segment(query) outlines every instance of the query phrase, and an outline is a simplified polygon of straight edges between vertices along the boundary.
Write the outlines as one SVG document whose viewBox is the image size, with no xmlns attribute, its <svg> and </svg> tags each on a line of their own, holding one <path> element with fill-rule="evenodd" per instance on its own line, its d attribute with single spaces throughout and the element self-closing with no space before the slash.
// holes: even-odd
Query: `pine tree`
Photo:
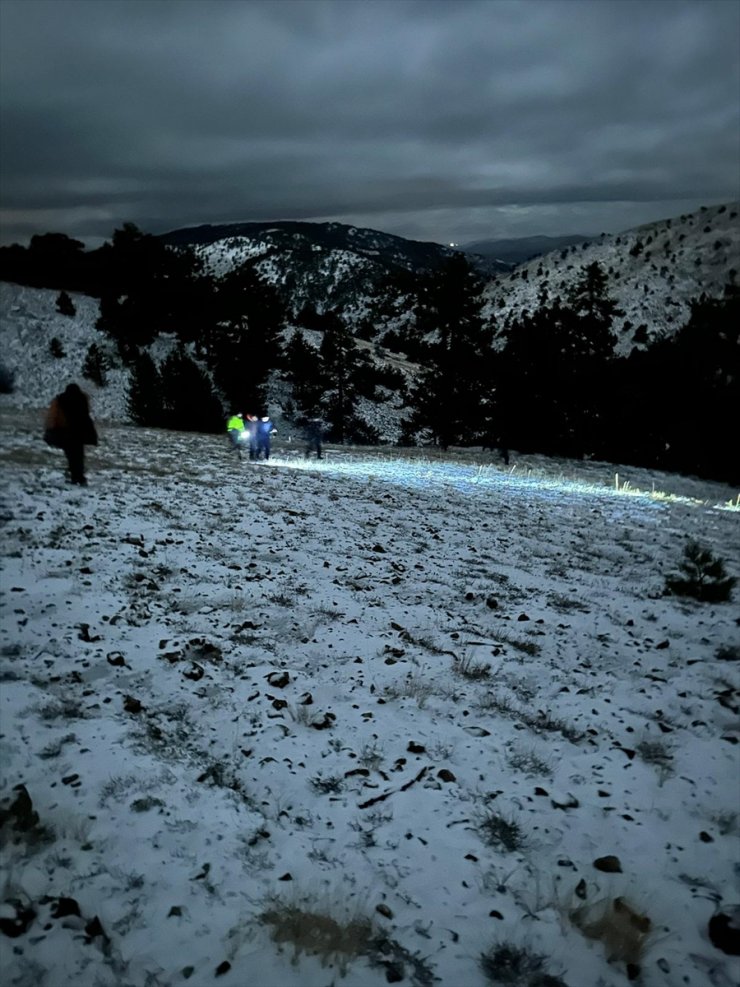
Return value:
<svg viewBox="0 0 740 987">
<path fill-rule="evenodd" d="M 266 385 L 270 374 L 282 365 L 283 356 L 280 335 L 285 316 L 285 308 L 274 288 L 261 280 L 252 265 L 243 265 L 223 279 L 216 296 L 214 325 L 210 336 L 208 362 L 218 386 L 232 407 L 242 406 L 242 410 L 256 413 L 264 407 Z"/>
<path fill-rule="evenodd" d="M 66 291 L 61 291 L 56 300 L 56 305 L 57 311 L 61 314 L 71 317 L 76 314 L 76 309 L 72 300 Z"/>
<path fill-rule="evenodd" d="M 106 386 L 107 382 L 107 374 L 108 364 L 105 356 L 96 343 L 92 343 L 88 349 L 86 355 L 82 368 L 82 376 L 90 380 L 100 387 Z"/>
<path fill-rule="evenodd" d="M 532 314 L 526 312 L 508 328 L 500 372 L 501 383 L 497 391 L 497 408 L 506 425 L 511 445 L 522 450 L 535 450 L 548 454 L 580 456 L 602 452 L 609 444 L 607 411 L 609 402 L 608 385 L 612 371 L 616 338 L 612 330 L 612 321 L 617 309 L 607 290 L 607 277 L 595 262 L 584 269 L 563 303 L 557 297 L 550 305 L 541 307 Z"/>
<path fill-rule="evenodd" d="M 150 427 L 161 427 L 164 422 L 164 416 L 162 394 L 162 380 L 158 369 L 150 355 L 146 351 L 135 354 L 132 366 L 127 398 L 128 413 L 134 422 L 140 425 Z"/>
<path fill-rule="evenodd" d="M 482 407 L 490 398 L 492 382 L 492 331 L 490 325 L 485 325 L 482 316 L 482 286 L 473 268 L 462 255 L 455 255 L 441 271 L 426 276 L 421 286 L 416 316 L 418 331 L 429 340 L 427 366 L 413 395 L 412 428 L 428 429 L 436 443 L 445 448 L 454 443 L 473 444 L 480 441 L 491 425 Z"/>
<path fill-rule="evenodd" d="M 355 375 L 360 362 L 357 344 L 350 330 L 340 317 L 332 311 L 323 315 L 323 337 L 319 352 L 321 359 L 321 376 L 324 390 L 323 403 L 326 415 L 332 427 L 332 433 L 336 442 L 343 443 L 350 437 L 351 421 L 357 398 L 357 389 Z"/>
<path fill-rule="evenodd" d="M 298 416 L 311 416 L 318 414 L 321 397 L 323 393 L 322 370 L 322 363 L 319 351 L 309 344 L 301 331 L 297 330 L 292 336 L 285 349 L 285 373 L 291 385 Z"/>
<path fill-rule="evenodd" d="M 655 465 L 733 483 L 740 482 L 740 467 L 728 432 L 740 409 L 740 288 L 729 283 L 722 298 L 702 297 L 692 301 L 690 319 L 675 335 L 655 343 L 644 353 L 634 354 L 623 374 L 624 393 L 630 396 L 634 430 L 638 439 L 643 429 L 655 432 L 658 455 Z"/>
<path fill-rule="evenodd" d="M 181 348 L 171 354 L 163 363 L 160 372 L 164 414 L 163 426 L 169 428 L 184 431 L 215 433 L 222 431 L 224 418 L 223 406 L 214 393 L 211 382 L 206 374 Z"/>
</svg>

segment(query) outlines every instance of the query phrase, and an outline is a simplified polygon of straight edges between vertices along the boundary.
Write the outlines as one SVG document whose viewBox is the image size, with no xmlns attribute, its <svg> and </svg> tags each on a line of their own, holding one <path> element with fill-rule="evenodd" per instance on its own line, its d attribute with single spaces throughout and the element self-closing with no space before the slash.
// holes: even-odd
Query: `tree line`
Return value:
<svg viewBox="0 0 740 987">
<path fill-rule="evenodd" d="M 610 294 L 607 276 L 597 262 L 584 267 L 564 298 L 541 297 L 537 310 L 522 313 L 498 333 L 494 318 L 483 318 L 483 284 L 463 255 L 455 255 L 438 272 L 401 272 L 379 288 L 365 322 L 353 327 L 338 312 L 305 305 L 295 313 L 288 298 L 260 277 L 255 263 L 247 263 L 218 279 L 207 276 L 193 250 L 168 248 L 158 239 L 127 223 L 101 249 L 85 252 L 81 243 L 57 233 L 32 238 L 30 247 L 0 247 L 0 277 L 35 286 L 85 292 L 99 298 L 98 329 L 114 343 L 118 359 L 131 369 L 129 412 L 141 425 L 221 432 L 226 409 L 257 413 L 265 409 L 268 380 L 277 372 L 288 386 L 283 412 L 297 422 L 317 414 L 328 422 L 334 442 L 375 443 L 380 437 L 357 410 L 362 400 L 380 402 L 396 396 L 406 409 L 403 442 L 454 446 L 508 447 L 523 452 L 594 458 L 683 472 L 734 482 L 739 474 L 726 438 L 740 407 L 740 292 L 732 282 L 721 299 L 697 298 L 687 323 L 673 335 L 625 357 L 615 357 L 617 306 Z M 413 383 L 379 356 L 378 343 L 417 362 L 422 368 Z M 176 346 L 163 362 L 156 364 L 148 349 L 163 332 L 172 335 Z M 99 349 L 88 355 L 89 376 L 104 384 L 105 367 Z M 377 338 L 373 316 L 394 315 L 401 317 Z M 285 325 L 294 327 L 284 343 Z"/>
</svg>

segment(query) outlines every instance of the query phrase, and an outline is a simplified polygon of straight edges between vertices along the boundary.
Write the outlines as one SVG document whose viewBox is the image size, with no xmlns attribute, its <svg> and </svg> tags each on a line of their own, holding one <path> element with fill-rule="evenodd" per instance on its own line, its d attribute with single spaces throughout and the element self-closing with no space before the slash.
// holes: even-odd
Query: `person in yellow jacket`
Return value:
<svg viewBox="0 0 740 987">
<path fill-rule="evenodd" d="M 238 413 L 231 416 L 227 421 L 226 427 L 230 445 L 230 449 L 238 455 L 241 460 L 241 453 L 242 433 L 245 429 L 244 417 L 242 413 Z"/>
</svg>

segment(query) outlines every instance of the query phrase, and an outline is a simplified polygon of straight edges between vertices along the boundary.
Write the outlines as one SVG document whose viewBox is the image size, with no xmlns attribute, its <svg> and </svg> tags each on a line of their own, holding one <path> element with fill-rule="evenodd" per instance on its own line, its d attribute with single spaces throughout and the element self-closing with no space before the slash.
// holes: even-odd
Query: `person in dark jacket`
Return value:
<svg viewBox="0 0 740 987">
<path fill-rule="evenodd" d="M 255 461 L 258 457 L 258 429 L 259 421 L 256 415 L 248 414 L 246 422 L 246 430 L 248 434 L 249 450 L 249 457 L 250 461 Z"/>
<path fill-rule="evenodd" d="M 70 483 L 84 486 L 88 483 L 85 476 L 84 445 L 97 445 L 98 438 L 95 426 L 91 418 L 89 408 L 89 399 L 76 383 L 72 383 L 52 400 L 47 413 L 44 437 L 47 443 L 63 450 L 67 459 Z"/>
<path fill-rule="evenodd" d="M 324 434 L 324 422 L 319 418 L 311 418 L 307 420 L 303 430 L 305 441 L 305 458 L 310 458 L 311 452 L 315 451 L 317 459 L 322 459 L 322 446 Z"/>
<path fill-rule="evenodd" d="M 257 458 L 262 458 L 268 461 L 270 456 L 271 438 L 272 433 L 276 431 L 275 427 L 268 416 L 262 416 L 257 423 Z"/>
</svg>

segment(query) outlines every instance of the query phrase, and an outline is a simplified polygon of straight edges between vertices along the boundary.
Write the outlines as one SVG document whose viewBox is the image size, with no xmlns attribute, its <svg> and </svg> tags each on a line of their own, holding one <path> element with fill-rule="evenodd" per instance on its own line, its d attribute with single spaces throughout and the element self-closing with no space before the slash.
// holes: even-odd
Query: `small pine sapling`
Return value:
<svg viewBox="0 0 740 987">
<path fill-rule="evenodd" d="M 76 314 L 76 308 L 71 298 L 65 291 L 61 291 L 56 300 L 56 305 L 57 311 L 61 314 L 71 317 Z"/>
<path fill-rule="evenodd" d="M 707 549 L 701 547 L 696 541 L 690 541 L 684 549 L 684 557 L 679 564 L 679 573 L 666 577 L 665 584 L 665 593 L 690 597 L 705 602 L 721 602 L 730 600 L 732 589 L 737 581 L 735 577 L 728 576 L 722 559 L 716 557 Z"/>
</svg>

